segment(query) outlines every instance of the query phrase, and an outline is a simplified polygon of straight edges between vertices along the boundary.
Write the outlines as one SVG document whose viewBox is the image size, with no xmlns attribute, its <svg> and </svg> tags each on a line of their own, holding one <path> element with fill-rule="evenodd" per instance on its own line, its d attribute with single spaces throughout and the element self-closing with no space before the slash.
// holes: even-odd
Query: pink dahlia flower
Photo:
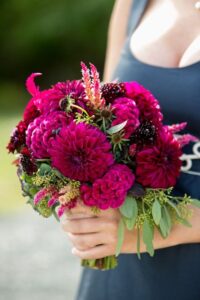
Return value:
<svg viewBox="0 0 200 300">
<path fill-rule="evenodd" d="M 52 148 L 50 151 L 52 161 L 52 165 L 60 171 L 63 175 L 72 179 L 83 181 L 89 181 L 93 182 L 97 178 L 101 177 L 113 163 L 114 159 L 111 150 L 111 144 L 107 140 L 105 135 L 97 128 L 93 126 L 83 123 L 75 124 L 73 121 L 70 125 L 63 128 L 61 130 L 52 143 Z"/>
<path fill-rule="evenodd" d="M 131 171 L 126 165 L 114 164 L 103 177 L 95 181 L 92 186 L 85 184 L 81 185 L 81 197 L 85 205 L 90 206 L 95 206 L 101 209 L 116 208 L 120 207 L 124 201 L 128 191 L 132 186 L 134 182 L 135 178 L 134 174 Z"/>
<path fill-rule="evenodd" d="M 30 102 L 31 102 L 25 110 L 24 115 L 24 119 L 28 119 L 34 115 L 33 110 L 39 110 L 40 114 L 45 114 L 54 111 L 61 110 L 60 102 L 63 98 L 68 97 L 73 98 L 78 105 L 83 107 L 86 102 L 86 97 L 85 90 L 83 84 L 81 80 L 75 80 L 71 81 L 67 80 L 66 82 L 59 82 L 51 87 L 51 88 L 40 92 L 38 85 L 37 87 L 34 81 L 36 76 L 43 75 L 40 73 L 32 73 L 28 78 L 26 82 L 26 86 L 28 91 L 33 97 Z"/>
<path fill-rule="evenodd" d="M 141 85 L 139 83 L 135 82 L 126 82 L 125 85 L 126 93 L 127 97 L 134 99 L 139 110 L 140 114 L 140 118 L 141 122 L 146 121 L 151 121 L 158 128 L 160 128 L 163 117 L 161 111 L 160 112 L 160 107 L 158 102 L 152 94 Z"/>
<path fill-rule="evenodd" d="M 31 123 L 29 125 L 27 129 L 26 143 L 35 158 L 48 158 L 49 156 L 49 150 L 51 147 L 51 143 L 55 138 L 57 134 L 62 127 L 67 125 L 70 121 L 70 120 L 64 112 L 54 112 L 48 115 L 42 115 L 37 118 Z"/>
<path fill-rule="evenodd" d="M 139 111 L 136 105 L 134 100 L 128 98 L 122 97 L 123 98 L 118 98 L 112 103 L 113 113 L 116 117 L 112 123 L 112 126 L 119 124 L 127 120 L 128 121 L 124 129 L 125 135 L 124 133 L 124 138 L 128 138 L 133 134 L 135 130 L 139 125 L 140 124 L 139 119 Z"/>
<path fill-rule="evenodd" d="M 67 97 L 67 96 L 75 100 L 77 105 L 83 106 L 85 96 L 84 88 L 82 82 L 78 80 L 70 81 L 69 80 L 65 82 L 60 82 L 53 86 L 52 87 L 51 89 L 42 91 L 35 99 L 34 102 L 37 107 L 41 112 L 42 113 L 47 113 L 58 110 L 61 110 L 60 104 L 61 100 Z"/>
<path fill-rule="evenodd" d="M 175 184 L 179 175 L 181 166 L 181 162 L 180 158 L 182 154 L 182 152 L 179 144 L 170 132 L 163 131 L 158 140 L 157 145 L 147 148 L 137 153 L 136 158 L 136 178 L 139 183 L 146 187 L 155 188 L 164 188 L 173 187 Z"/>
</svg>

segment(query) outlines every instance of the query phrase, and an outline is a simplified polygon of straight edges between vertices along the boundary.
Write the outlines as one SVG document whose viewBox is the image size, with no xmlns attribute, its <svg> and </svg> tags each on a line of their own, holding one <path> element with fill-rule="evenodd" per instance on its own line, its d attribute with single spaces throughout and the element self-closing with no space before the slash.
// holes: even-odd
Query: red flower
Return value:
<svg viewBox="0 0 200 300">
<path fill-rule="evenodd" d="M 129 138 L 134 132 L 139 125 L 140 124 L 139 119 L 139 111 L 136 105 L 134 100 L 128 98 L 122 97 L 124 98 L 118 98 L 114 101 L 112 105 L 113 113 L 116 117 L 112 123 L 112 126 L 119 124 L 127 120 L 127 123 L 124 129 L 124 138 Z"/>
<path fill-rule="evenodd" d="M 70 125 L 63 128 L 61 130 L 52 143 L 52 146 L 49 152 L 51 156 L 52 161 L 52 165 L 60 171 L 63 175 L 72 179 L 83 181 L 89 181 L 93 182 L 97 178 L 101 177 L 113 163 L 114 159 L 111 150 L 111 144 L 106 140 L 106 135 L 97 128 L 93 126 L 82 123 L 77 124 L 73 122 Z"/>
<path fill-rule="evenodd" d="M 26 133 L 27 125 L 24 121 L 20 121 L 14 130 L 12 134 L 8 145 L 7 146 L 8 151 L 14 153 L 16 150 L 19 153 L 21 149 L 25 144 Z"/>
<path fill-rule="evenodd" d="M 161 128 L 161 123 L 163 118 L 158 101 L 155 98 L 150 92 L 137 82 L 127 82 L 126 84 L 125 82 L 126 93 L 127 97 L 134 99 L 139 110 L 140 114 L 140 118 L 141 122 L 148 121 L 152 122 L 157 128 Z"/>
<path fill-rule="evenodd" d="M 95 181 L 92 186 L 85 184 L 81 185 L 81 197 L 85 205 L 90 206 L 95 206 L 101 209 L 116 208 L 120 207 L 124 201 L 127 193 L 134 183 L 135 177 L 131 170 L 125 165 L 114 164 L 103 177 Z"/>
<path fill-rule="evenodd" d="M 150 147 L 148 147 L 141 151 L 137 153 L 136 158 L 136 180 L 144 186 L 152 188 L 164 188 L 173 187 L 176 182 L 180 172 L 181 164 L 180 156 L 182 155 L 181 149 L 179 144 L 173 137 L 169 132 L 163 131 L 158 140 L 157 145 Z"/>
</svg>

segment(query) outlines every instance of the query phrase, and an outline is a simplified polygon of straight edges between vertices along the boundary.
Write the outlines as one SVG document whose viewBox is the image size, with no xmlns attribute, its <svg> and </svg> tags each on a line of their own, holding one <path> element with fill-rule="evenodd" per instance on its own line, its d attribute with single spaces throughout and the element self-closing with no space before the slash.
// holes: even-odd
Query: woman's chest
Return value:
<svg viewBox="0 0 200 300">
<path fill-rule="evenodd" d="M 165 4 L 168 1 L 160 1 L 159 4 L 152 2 L 145 12 L 139 24 L 130 39 L 130 47 L 131 51 L 136 58 L 141 61 L 153 65 L 167 67 L 184 67 L 200 60 L 200 12 L 196 11 L 192 6 L 193 10 L 186 14 L 181 15 L 175 7 Z"/>
</svg>

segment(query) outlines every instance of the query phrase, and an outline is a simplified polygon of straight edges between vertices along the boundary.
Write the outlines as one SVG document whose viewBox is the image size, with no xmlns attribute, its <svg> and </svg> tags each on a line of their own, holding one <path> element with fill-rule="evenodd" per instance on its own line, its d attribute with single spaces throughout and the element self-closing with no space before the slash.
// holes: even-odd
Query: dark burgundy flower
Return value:
<svg viewBox="0 0 200 300">
<path fill-rule="evenodd" d="M 26 122 L 22 121 L 21 120 L 15 128 L 12 134 L 8 145 L 7 146 L 8 151 L 14 153 L 15 151 L 19 153 L 21 149 L 25 144 L 26 134 L 27 125 Z"/>
<path fill-rule="evenodd" d="M 180 156 L 181 158 L 182 152 L 179 144 L 170 132 L 163 131 L 158 140 L 157 144 L 151 147 L 147 147 L 143 150 L 137 153 L 136 158 L 136 178 L 139 183 L 146 187 L 155 188 L 166 188 L 174 186 L 180 173 L 181 163 Z"/>
</svg>

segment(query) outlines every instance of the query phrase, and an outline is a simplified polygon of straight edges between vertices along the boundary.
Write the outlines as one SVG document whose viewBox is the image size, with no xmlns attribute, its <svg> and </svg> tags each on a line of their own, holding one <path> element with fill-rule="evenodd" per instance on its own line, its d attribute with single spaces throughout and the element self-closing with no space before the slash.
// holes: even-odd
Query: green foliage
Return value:
<svg viewBox="0 0 200 300">
<path fill-rule="evenodd" d="M 45 0 L 41 1 L 37 0 L 28 1 L 20 0 L 2 0 L 0 3 L 0 25 L 1 29 L 0 34 L 1 45 L 0 54 L 1 67 L 0 74 L 0 104 L 4 103 L 6 108 L 11 109 L 25 103 L 26 99 L 23 90 L 23 84 L 27 75 L 38 70 L 46 76 L 39 83 L 43 82 L 43 86 L 49 85 L 59 80 L 71 79 L 80 77 L 80 61 L 93 62 L 102 73 L 106 46 L 107 30 L 110 16 L 114 0 L 99 0 L 95 1 L 91 0 L 79 0 L 75 1 L 71 0 L 53 0 L 49 1 Z M 9 106 L 8 98 L 14 102 Z M 9 86 L 15 89 L 11 94 Z"/>
<path fill-rule="evenodd" d="M 115 255 L 118 256 L 120 254 L 124 239 L 124 229 L 125 229 L 123 220 L 121 217 L 118 227 L 118 238 L 116 250 Z"/>
<path fill-rule="evenodd" d="M 119 132 L 126 126 L 127 122 L 127 120 L 119 124 L 115 125 L 111 127 L 107 130 L 107 133 L 111 135 Z"/>
<path fill-rule="evenodd" d="M 140 259 L 140 235 L 142 230 L 142 237 L 143 241 L 146 246 L 146 251 L 152 256 L 154 255 L 153 240 L 154 234 L 154 230 L 156 227 L 164 239 L 165 238 L 168 237 L 171 231 L 172 227 L 174 223 L 178 222 L 186 226 L 192 227 L 188 220 L 191 215 L 190 209 L 188 205 L 193 204 L 200 208 L 200 203 L 197 199 L 192 199 L 186 195 L 180 197 L 173 195 L 173 191 L 171 187 L 170 189 L 146 189 L 146 193 L 142 196 L 133 197 L 130 192 L 127 196 L 124 203 L 120 208 L 121 215 L 125 225 L 128 230 L 132 230 L 134 227 L 137 231 L 137 254 Z M 118 238 L 122 238 L 120 234 Z"/>
<path fill-rule="evenodd" d="M 153 219 L 157 226 L 158 225 L 159 225 L 161 218 L 161 206 L 158 200 L 157 199 L 153 202 L 152 211 Z"/>
<path fill-rule="evenodd" d="M 146 246 L 146 249 L 148 253 L 149 253 L 151 257 L 152 256 L 154 255 L 154 250 L 152 240 L 153 242 L 154 232 L 154 228 L 151 223 L 150 223 L 148 219 L 145 219 L 144 223 L 143 224 L 142 230 L 143 234 L 143 241 Z"/>
</svg>

